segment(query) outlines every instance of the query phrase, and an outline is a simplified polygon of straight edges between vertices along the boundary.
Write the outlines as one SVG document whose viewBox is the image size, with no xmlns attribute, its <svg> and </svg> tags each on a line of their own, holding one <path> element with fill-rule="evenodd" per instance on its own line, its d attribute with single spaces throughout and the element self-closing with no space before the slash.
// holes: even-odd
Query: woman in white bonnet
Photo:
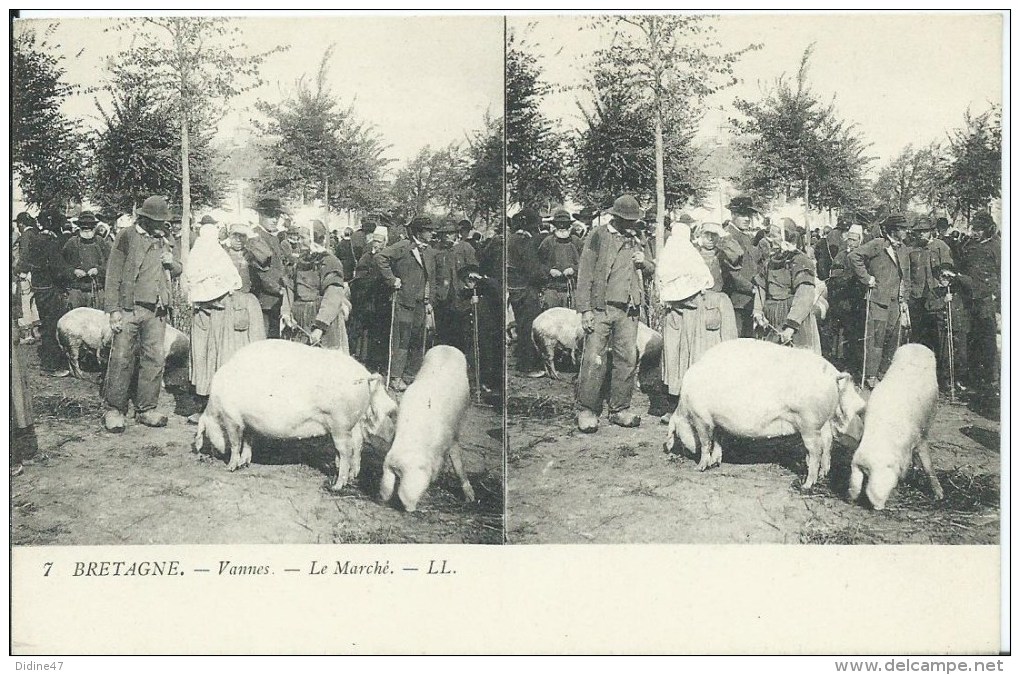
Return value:
<svg viewBox="0 0 1020 675">
<path fill-rule="evenodd" d="M 658 261 L 656 271 L 661 289 L 660 296 L 666 310 L 662 326 L 663 338 L 662 377 L 668 389 L 671 404 L 675 406 L 678 401 L 683 378 L 687 371 L 708 349 L 724 340 L 737 338 L 735 315 L 730 300 L 721 290 L 721 274 L 714 275 L 703 254 L 692 244 L 690 227 L 683 223 L 675 224 Z M 668 414 L 663 417 L 663 421 L 668 421 Z"/>
<path fill-rule="evenodd" d="M 196 394 L 203 402 L 207 399 L 214 374 L 239 348 L 251 340 L 253 334 L 263 337 L 261 311 L 257 314 L 258 321 L 251 321 L 249 293 L 243 292 L 242 276 L 231 257 L 219 242 L 220 227 L 212 216 L 207 215 L 201 219 L 199 234 L 191 251 L 181 280 L 192 306 L 190 376 Z M 189 417 L 189 422 L 197 423 L 198 413 Z"/>
</svg>

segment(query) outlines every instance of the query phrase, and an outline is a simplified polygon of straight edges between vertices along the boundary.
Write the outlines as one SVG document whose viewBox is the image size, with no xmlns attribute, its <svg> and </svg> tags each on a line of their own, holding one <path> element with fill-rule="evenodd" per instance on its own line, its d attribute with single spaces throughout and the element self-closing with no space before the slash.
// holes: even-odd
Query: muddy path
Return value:
<svg viewBox="0 0 1020 675">
<path fill-rule="evenodd" d="M 447 468 L 427 493 L 415 514 L 376 501 L 384 454 L 366 445 L 360 479 L 335 496 L 324 488 L 335 472 L 329 439 L 254 448 L 252 466 L 233 473 L 226 471 L 224 460 L 192 452 L 195 427 L 186 423 L 191 399 L 163 391 L 158 408 L 171 418 L 166 429 L 149 429 L 130 420 L 124 434 L 108 434 L 101 426 L 102 405 L 96 384 L 71 378 L 55 379 L 41 375 L 35 345 L 22 345 L 27 358 L 36 419 L 37 452 L 24 463 L 24 474 L 11 478 L 12 545 L 376 543 L 501 543 L 503 502 L 502 420 L 496 408 L 471 406 L 462 427 L 462 445 L 465 467 L 476 492 L 477 502 L 465 505 L 453 470 Z"/>
<path fill-rule="evenodd" d="M 721 466 L 701 474 L 691 458 L 662 452 L 667 429 L 657 418 L 664 410 L 658 396 L 636 393 L 632 409 L 643 416 L 641 426 L 632 430 L 609 425 L 604 414 L 597 434 L 580 434 L 574 423 L 572 371 L 564 372 L 565 381 L 533 380 L 516 376 L 511 359 L 507 406 L 508 463 L 507 530 L 509 543 L 782 543 L 885 544 L 889 543 L 994 544 L 999 542 L 999 425 L 989 403 L 965 405 L 942 400 L 931 439 L 933 461 L 947 498 L 935 504 L 922 470 L 914 468 L 881 513 L 846 501 L 852 446 L 835 445 L 830 477 L 805 494 L 798 488 L 806 474 L 803 445 L 794 437 L 761 442 L 730 441 Z M 644 390 L 652 391 L 653 384 L 645 378 Z"/>
</svg>

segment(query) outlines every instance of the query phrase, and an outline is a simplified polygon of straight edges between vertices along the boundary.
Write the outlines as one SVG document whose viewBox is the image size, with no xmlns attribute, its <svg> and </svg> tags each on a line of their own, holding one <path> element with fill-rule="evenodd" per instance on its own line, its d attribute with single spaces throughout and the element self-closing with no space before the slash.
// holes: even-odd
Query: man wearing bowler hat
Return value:
<svg viewBox="0 0 1020 675">
<path fill-rule="evenodd" d="M 280 200 L 276 198 L 263 198 L 258 201 L 256 206 L 259 222 L 254 228 L 255 236 L 249 238 L 245 247 L 252 256 L 253 290 L 262 308 L 267 338 L 280 338 L 280 313 L 283 290 L 282 282 L 286 263 L 292 259 L 291 245 L 280 237 L 280 219 L 284 212 Z"/>
<path fill-rule="evenodd" d="M 638 366 L 636 342 L 639 312 L 645 301 L 645 290 L 641 278 L 651 276 L 655 269 L 649 249 L 638 236 L 639 223 L 644 214 L 636 199 L 630 195 L 622 195 L 608 212 L 613 217 L 610 223 L 595 227 L 587 237 L 580 257 L 575 301 L 577 310 L 582 314 L 582 325 L 586 335 L 577 384 L 577 426 L 582 432 L 591 433 L 597 430 L 603 402 L 603 387 L 608 372 L 608 405 L 610 422 L 625 427 L 637 427 L 641 418 L 629 411 Z"/>
<path fill-rule="evenodd" d="M 725 279 L 724 290 L 729 296 L 734 309 L 739 337 L 753 337 L 753 303 L 754 293 L 753 280 L 758 270 L 762 250 L 754 244 L 753 217 L 760 214 L 750 197 L 738 196 L 731 199 L 727 207 L 731 214 L 730 222 L 725 225 L 725 232 L 740 246 L 742 254 L 735 263 L 724 265 L 723 272 Z"/>
<path fill-rule="evenodd" d="M 107 430 L 116 433 L 123 432 L 131 391 L 132 380 L 136 380 L 133 399 L 137 422 L 147 426 L 160 427 L 167 425 L 167 417 L 156 411 L 165 362 L 164 347 L 165 320 L 171 300 L 171 277 L 180 275 L 182 267 L 175 255 L 168 227 L 171 216 L 166 199 L 154 196 L 146 199 L 136 213 L 135 225 L 119 232 L 111 251 L 105 278 L 105 308 L 109 316 L 113 339 L 104 394 L 107 406 L 103 424 Z"/>
<path fill-rule="evenodd" d="M 865 328 L 866 356 L 865 382 L 870 389 L 882 378 L 891 363 L 893 355 L 898 346 L 901 329 L 910 326 L 908 302 L 911 275 L 909 251 L 903 243 L 908 225 L 905 217 L 897 212 L 886 217 L 881 226 L 882 236 L 868 241 L 849 253 L 849 262 L 858 280 L 868 289 L 865 302 L 868 322 Z"/>
<path fill-rule="evenodd" d="M 390 332 L 389 385 L 395 392 L 404 391 L 421 366 L 428 329 L 435 326 L 431 303 L 432 295 L 430 285 L 435 279 L 435 253 L 430 247 L 437 226 L 431 216 L 420 215 L 413 218 L 407 227 L 409 238 L 398 241 L 381 250 L 375 257 L 378 270 L 382 278 L 394 292 L 391 299 L 393 322 Z"/>
<path fill-rule="evenodd" d="M 67 241 L 62 250 L 64 258 L 73 269 L 74 280 L 69 290 L 68 299 L 69 308 L 88 306 L 99 308 L 104 307 L 102 289 L 105 282 L 106 267 L 110 252 L 111 246 L 105 239 L 97 236 L 96 230 L 99 221 L 92 212 L 87 210 L 82 212 L 76 220 L 79 235 Z"/>
</svg>

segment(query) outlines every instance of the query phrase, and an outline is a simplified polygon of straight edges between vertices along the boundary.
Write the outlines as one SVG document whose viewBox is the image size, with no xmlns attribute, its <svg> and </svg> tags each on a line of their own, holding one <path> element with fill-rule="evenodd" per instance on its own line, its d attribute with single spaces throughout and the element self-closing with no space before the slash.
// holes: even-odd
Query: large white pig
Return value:
<svg viewBox="0 0 1020 675">
<path fill-rule="evenodd" d="M 927 437 L 937 410 L 938 390 L 936 375 L 936 359 L 931 350 L 921 344 L 907 344 L 897 349 L 886 375 L 874 389 L 869 399 L 861 441 L 852 459 L 849 495 L 850 501 L 857 501 L 867 477 L 867 495 L 874 509 L 882 511 L 890 494 L 909 469 L 914 455 L 918 457 L 937 500 L 944 498 L 943 490 L 933 469 Z"/>
<path fill-rule="evenodd" d="M 261 340 L 239 349 L 213 376 L 207 408 L 200 417 L 194 448 L 201 451 L 204 436 L 220 455 L 230 452 L 228 467 L 231 471 L 250 464 L 253 435 L 276 440 L 303 439 L 329 435 L 336 450 L 335 461 L 338 474 L 330 489 L 337 491 L 360 473 L 361 452 L 364 442 L 371 439 L 381 449 L 392 440 L 396 405 L 386 392 L 383 377 L 371 373 L 353 358 L 336 350 L 327 350 L 283 340 Z"/>
<path fill-rule="evenodd" d="M 397 495 L 407 511 L 414 512 L 422 495 L 438 476 L 448 455 L 451 460 L 467 502 L 473 502 L 476 496 L 464 470 L 458 442 L 459 430 L 471 397 L 465 356 L 458 350 L 449 346 L 436 346 L 429 350 L 415 379 L 401 398 L 393 443 L 385 458 L 380 489 L 380 499 L 385 502 L 389 501 L 398 482 Z"/>
<path fill-rule="evenodd" d="M 666 450 L 671 450 L 675 437 L 693 454 L 700 451 L 699 471 L 721 463 L 723 450 L 716 437 L 716 429 L 722 429 L 736 437 L 761 438 L 799 434 L 807 450 L 807 476 L 802 486 L 807 490 L 830 469 L 833 432 L 847 433 L 854 418 L 864 410 L 865 403 L 855 389 L 850 375 L 839 371 L 827 361 L 809 351 L 746 338 L 725 341 L 711 348 L 686 373 L 682 383 L 679 405 L 670 419 Z"/>
<path fill-rule="evenodd" d="M 57 322 L 57 340 L 67 359 L 73 375 L 79 379 L 83 377 L 80 368 L 81 348 L 86 348 L 95 353 L 97 361 L 103 367 L 108 360 L 113 335 L 110 327 L 109 316 L 101 310 L 88 307 L 80 307 L 71 310 L 63 315 Z M 189 339 L 185 334 L 168 324 L 165 328 L 164 341 L 165 364 L 169 365 L 185 365 L 190 351 Z"/>
<path fill-rule="evenodd" d="M 558 351 L 565 351 L 569 353 L 573 364 L 578 364 L 578 351 L 583 347 L 584 333 L 580 313 L 572 309 L 564 307 L 553 307 L 544 311 L 534 320 L 532 328 L 532 338 L 537 350 L 543 357 L 546 373 L 550 378 L 560 379 L 555 366 L 555 356 Z"/>
</svg>

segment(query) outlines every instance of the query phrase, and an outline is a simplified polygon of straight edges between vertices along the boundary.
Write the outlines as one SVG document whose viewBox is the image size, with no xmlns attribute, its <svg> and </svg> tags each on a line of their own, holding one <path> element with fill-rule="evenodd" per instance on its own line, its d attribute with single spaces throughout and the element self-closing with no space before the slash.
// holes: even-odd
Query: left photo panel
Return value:
<svg viewBox="0 0 1020 675">
<path fill-rule="evenodd" d="M 504 389 L 503 168 L 504 24 L 502 17 L 96 17 L 11 20 L 11 545 L 498 544 L 504 543 Z"/>
</svg>

